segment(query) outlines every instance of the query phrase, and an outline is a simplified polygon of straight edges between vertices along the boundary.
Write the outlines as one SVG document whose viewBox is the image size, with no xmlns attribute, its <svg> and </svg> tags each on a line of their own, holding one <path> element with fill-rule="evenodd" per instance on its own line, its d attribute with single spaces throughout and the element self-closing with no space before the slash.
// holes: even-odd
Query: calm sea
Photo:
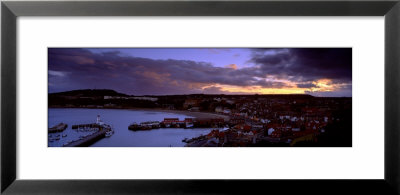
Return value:
<svg viewBox="0 0 400 195">
<path fill-rule="evenodd" d="M 134 122 L 138 123 L 148 121 L 161 121 L 165 118 L 179 118 L 180 120 L 191 117 L 182 114 L 178 114 L 158 111 L 119 110 L 117 109 L 81 109 L 75 108 L 71 109 L 57 108 L 51 108 L 48 113 L 49 117 L 48 123 L 49 128 L 62 122 L 68 124 L 68 128 L 64 132 L 58 133 L 52 133 L 48 135 L 53 138 L 60 134 L 60 140 L 48 142 L 49 147 L 56 147 L 61 146 L 68 141 L 77 139 L 83 135 L 90 134 L 90 132 L 78 132 L 71 129 L 72 125 L 81 124 L 95 123 L 97 115 L 100 115 L 103 122 L 112 126 L 115 132 L 111 137 L 104 138 L 91 145 L 91 147 L 181 147 L 185 145 L 182 139 L 187 138 L 191 138 L 207 134 L 213 129 L 209 128 L 198 128 L 194 129 L 172 128 L 158 129 L 147 131 L 136 131 L 136 132 L 128 130 L 129 125 Z"/>
</svg>

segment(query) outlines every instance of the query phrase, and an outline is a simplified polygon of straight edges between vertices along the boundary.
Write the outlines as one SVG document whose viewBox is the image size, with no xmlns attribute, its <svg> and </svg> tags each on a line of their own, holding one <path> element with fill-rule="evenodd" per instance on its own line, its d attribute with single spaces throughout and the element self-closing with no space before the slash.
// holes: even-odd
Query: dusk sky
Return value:
<svg viewBox="0 0 400 195">
<path fill-rule="evenodd" d="M 316 96 L 337 97 L 352 97 L 352 48 L 271 48 L 267 49 L 245 48 L 113 48 L 48 48 L 48 59 L 49 93 L 59 92 L 80 89 L 111 89 L 130 95 L 161 95 L 184 94 L 307 94 Z"/>
</svg>

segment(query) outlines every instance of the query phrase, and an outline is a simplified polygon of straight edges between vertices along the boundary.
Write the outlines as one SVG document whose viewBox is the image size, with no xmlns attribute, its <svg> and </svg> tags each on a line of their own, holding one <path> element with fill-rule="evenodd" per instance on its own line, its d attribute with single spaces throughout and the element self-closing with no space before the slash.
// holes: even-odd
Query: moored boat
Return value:
<svg viewBox="0 0 400 195">
<path fill-rule="evenodd" d="M 112 129 L 111 131 L 107 131 L 105 135 L 105 137 L 111 137 L 114 133 L 114 132 Z"/>
</svg>

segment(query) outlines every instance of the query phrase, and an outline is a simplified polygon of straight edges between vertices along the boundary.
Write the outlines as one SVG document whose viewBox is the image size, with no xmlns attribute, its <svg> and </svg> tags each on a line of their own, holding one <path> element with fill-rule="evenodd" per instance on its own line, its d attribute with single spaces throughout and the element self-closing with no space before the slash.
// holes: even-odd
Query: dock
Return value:
<svg viewBox="0 0 400 195">
<path fill-rule="evenodd" d="M 82 137 L 81 138 L 77 140 L 73 140 L 73 141 L 62 146 L 67 147 L 86 147 L 91 145 L 101 139 L 105 137 L 107 137 L 111 136 L 114 132 L 111 126 L 106 124 L 100 120 L 100 115 L 98 115 L 97 118 L 96 123 L 86 124 L 72 125 L 72 129 L 77 129 L 78 131 L 81 129 L 85 131 L 97 131 L 89 135 Z"/>
<path fill-rule="evenodd" d="M 86 130 L 91 129 L 98 129 L 102 126 L 96 123 L 91 123 L 93 124 L 86 124 L 72 125 L 72 127 L 70 128 L 75 129 L 79 129 L 77 130 L 84 129 Z"/>
<path fill-rule="evenodd" d="M 103 128 L 99 130 L 99 131 L 92 134 L 88 136 L 78 140 L 72 142 L 68 144 L 64 145 L 64 147 L 86 147 L 91 145 L 101 139 L 105 137 L 105 135 L 108 130 L 109 129 Z"/>
</svg>

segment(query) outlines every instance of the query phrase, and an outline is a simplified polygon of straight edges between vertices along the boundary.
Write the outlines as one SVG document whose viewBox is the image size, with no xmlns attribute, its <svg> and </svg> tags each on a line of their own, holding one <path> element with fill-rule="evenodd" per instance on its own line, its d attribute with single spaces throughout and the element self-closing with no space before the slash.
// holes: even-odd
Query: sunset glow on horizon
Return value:
<svg viewBox="0 0 400 195">
<path fill-rule="evenodd" d="M 286 88 L 264 88 L 261 86 L 251 86 L 243 87 L 232 85 L 226 85 L 214 84 L 202 87 L 200 88 L 207 91 L 207 88 L 219 88 L 220 92 L 231 94 L 307 94 L 307 92 L 331 92 L 335 91 L 348 84 L 333 84 L 331 79 L 323 79 L 311 82 L 317 87 L 304 88 L 296 87 L 298 86 L 290 81 L 282 81 L 286 84 Z"/>
</svg>

